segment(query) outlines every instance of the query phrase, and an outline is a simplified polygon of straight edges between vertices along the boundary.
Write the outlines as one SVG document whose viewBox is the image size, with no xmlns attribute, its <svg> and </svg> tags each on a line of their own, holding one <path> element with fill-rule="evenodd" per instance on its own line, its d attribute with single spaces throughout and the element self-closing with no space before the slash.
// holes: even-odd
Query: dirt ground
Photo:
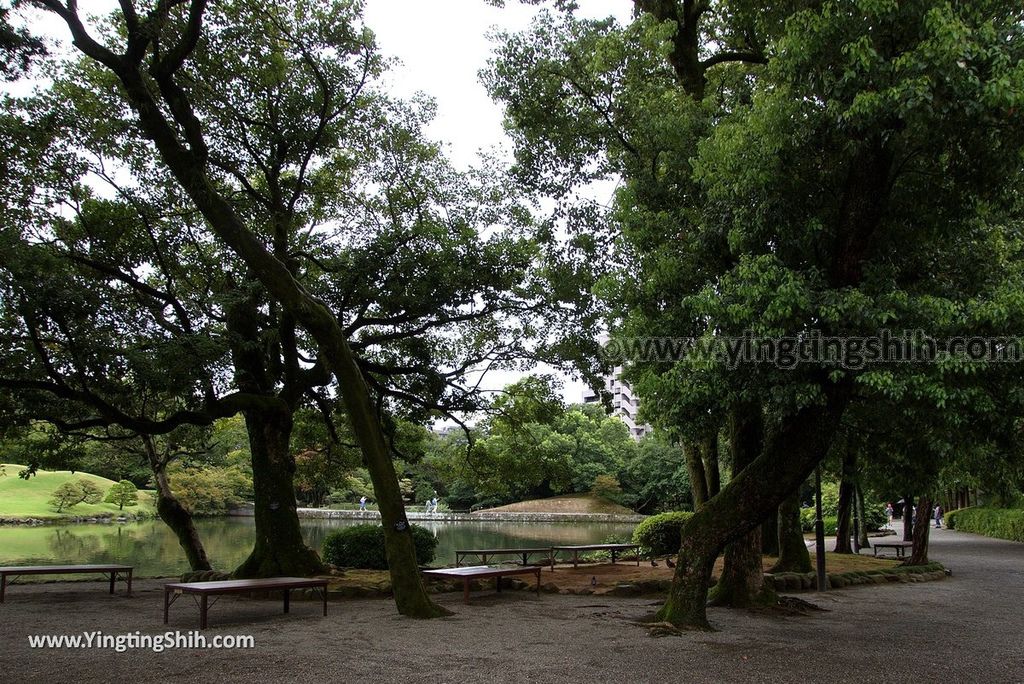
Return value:
<svg viewBox="0 0 1024 684">
<path fill-rule="evenodd" d="M 280 600 L 225 597 L 212 608 L 205 636 L 252 635 L 256 647 L 244 650 L 184 648 L 164 651 L 29 647 L 28 635 L 76 635 L 98 631 L 108 635 L 159 635 L 170 629 L 187 633 L 198 626 L 198 610 L 186 597 L 172 606 L 170 624 L 163 626 L 161 580 L 140 580 L 133 597 L 107 594 L 103 582 L 14 585 L 0 609 L 0 682 L 18 682 L 394 682 L 467 683 L 484 682 L 887 682 L 896 679 L 961 682 L 1024 682 L 1024 660 L 1018 638 L 1024 626 L 1024 545 L 936 529 L 933 534 L 933 557 L 954 571 L 950 579 L 918 584 L 894 584 L 799 595 L 825 609 L 804 615 L 710 609 L 709 617 L 716 630 L 654 639 L 638 622 L 661 605 L 657 597 L 581 596 L 483 589 L 464 606 L 460 593 L 437 594 L 436 599 L 454 612 L 451 617 L 427 621 L 402 618 L 387 598 L 331 601 L 328 617 L 321 617 L 319 602 L 294 601 L 290 615 L 282 615 Z M 637 569 L 623 564 L 614 570 L 618 581 Z"/>
</svg>

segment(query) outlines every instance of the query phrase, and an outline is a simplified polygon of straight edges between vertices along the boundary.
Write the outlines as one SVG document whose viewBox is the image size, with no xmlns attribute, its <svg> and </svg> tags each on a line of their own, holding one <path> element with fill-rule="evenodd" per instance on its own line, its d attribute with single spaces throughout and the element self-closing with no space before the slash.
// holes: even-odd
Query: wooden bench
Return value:
<svg viewBox="0 0 1024 684">
<path fill-rule="evenodd" d="M 890 548 L 895 549 L 897 559 L 905 557 L 905 549 L 912 549 L 913 543 L 912 541 L 896 541 L 890 542 L 872 541 L 874 556 L 878 556 L 878 548 Z"/>
<path fill-rule="evenodd" d="M 603 550 L 611 551 L 612 563 L 615 564 L 618 552 L 639 548 L 639 544 L 597 544 L 593 545 L 557 546 L 551 548 L 551 570 L 554 571 L 555 565 L 555 556 L 558 551 L 573 552 L 573 568 L 578 567 L 578 555 L 580 551 Z M 639 566 L 639 554 L 637 554 L 637 566 Z"/>
<path fill-rule="evenodd" d="M 486 565 L 489 556 L 512 555 L 521 557 L 523 566 L 528 565 L 529 556 L 542 553 L 545 557 L 545 564 L 552 562 L 552 555 L 550 546 L 543 548 L 519 548 L 485 549 L 456 550 L 456 567 L 460 567 L 462 562 L 466 557 L 471 555 L 480 556 L 480 563 Z"/>
<path fill-rule="evenodd" d="M 311 588 L 319 591 L 323 602 L 323 616 L 327 615 L 327 580 L 290 577 L 277 577 L 277 578 L 232 580 L 166 584 L 164 588 L 164 624 L 168 624 L 169 608 L 183 594 L 199 595 L 200 621 L 200 629 L 206 629 L 208 622 L 208 610 L 213 604 L 208 601 L 209 597 L 230 594 L 250 593 L 256 591 L 283 591 L 283 613 L 289 613 L 290 601 L 290 590 L 295 589 Z"/>
<path fill-rule="evenodd" d="M 477 579 L 496 578 L 496 591 L 501 592 L 501 577 L 508 575 L 529 574 L 536 574 L 536 591 L 539 595 L 542 566 L 504 566 L 500 567 L 484 566 L 469 566 L 431 570 L 424 570 L 423 575 L 428 578 L 441 579 L 463 579 L 463 595 L 464 603 L 469 604 L 470 580 Z"/>
<path fill-rule="evenodd" d="M 0 567 L 0 603 L 4 602 L 8 577 L 16 577 L 30 575 L 63 574 L 98 574 L 109 575 L 109 593 L 114 594 L 115 582 L 119 575 L 125 577 L 127 584 L 127 596 L 131 596 L 133 566 L 115 564 L 109 565 L 93 564 L 91 565 L 58 565 L 36 566 L 10 566 Z"/>
</svg>

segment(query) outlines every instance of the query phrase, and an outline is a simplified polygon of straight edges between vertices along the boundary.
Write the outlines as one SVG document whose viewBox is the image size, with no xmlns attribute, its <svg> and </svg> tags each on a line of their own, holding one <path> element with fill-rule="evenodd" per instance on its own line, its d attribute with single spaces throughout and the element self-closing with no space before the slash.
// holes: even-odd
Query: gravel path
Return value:
<svg viewBox="0 0 1024 684">
<path fill-rule="evenodd" d="M 0 610 L 0 682 L 237 682 L 523 682 L 815 682 L 876 682 L 914 679 L 923 682 L 1024 682 L 1024 656 L 1019 639 L 1024 625 L 1024 545 L 935 529 L 931 556 L 953 570 L 953 577 L 937 582 L 861 587 L 801 596 L 818 604 L 828 612 L 788 617 L 715 609 L 709 615 L 718 631 L 655 639 L 632 622 L 660 605 L 651 599 L 595 598 L 511 592 L 474 594 L 472 606 L 461 605 L 461 594 L 443 594 L 438 599 L 458 614 L 442 620 L 417 621 L 400 618 L 389 600 L 354 600 L 331 603 L 328 618 L 319 617 L 319 603 L 295 601 L 290 616 L 279 615 L 280 602 L 226 598 L 211 610 L 211 627 L 203 635 L 253 635 L 254 650 L 130 650 L 122 654 L 109 650 L 29 649 L 27 634 L 75 634 L 99 629 L 106 634 L 162 634 L 160 580 L 139 581 L 135 597 L 108 596 L 100 583 L 13 586 Z M 186 632 L 198 624 L 198 611 L 186 597 L 172 607 L 170 629 Z"/>
</svg>

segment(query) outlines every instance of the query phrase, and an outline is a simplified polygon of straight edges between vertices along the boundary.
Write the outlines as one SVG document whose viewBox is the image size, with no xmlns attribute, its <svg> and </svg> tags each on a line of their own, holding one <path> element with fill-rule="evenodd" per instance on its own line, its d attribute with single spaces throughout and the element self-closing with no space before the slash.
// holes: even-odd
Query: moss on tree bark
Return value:
<svg viewBox="0 0 1024 684">
<path fill-rule="evenodd" d="M 800 513 L 800 503 L 798 494 L 794 493 L 783 501 L 778 508 L 777 534 L 779 550 L 777 563 L 771 568 L 769 572 L 791 572 L 804 573 L 811 572 L 813 568 L 803 534 Z"/>
</svg>

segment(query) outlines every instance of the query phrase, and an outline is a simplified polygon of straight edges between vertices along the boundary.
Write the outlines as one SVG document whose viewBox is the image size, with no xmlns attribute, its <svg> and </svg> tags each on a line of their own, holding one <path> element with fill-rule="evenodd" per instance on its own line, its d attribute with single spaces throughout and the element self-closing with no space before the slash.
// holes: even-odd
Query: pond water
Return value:
<svg viewBox="0 0 1024 684">
<path fill-rule="evenodd" d="M 31 527 L 25 526 L 0 527 L 0 565 L 118 563 L 134 565 L 136 576 L 146 577 L 178 575 L 188 570 L 188 565 L 173 533 L 159 520 L 133 523 L 81 524 Z M 548 546 L 601 543 L 610 537 L 627 540 L 635 525 L 631 523 L 548 523 L 419 521 L 421 525 L 433 532 L 439 541 L 433 566 L 454 564 L 456 549 Z M 251 550 L 253 539 L 253 518 L 216 518 L 198 520 L 197 525 L 214 568 L 229 571 L 241 563 Z M 300 521 L 307 543 L 318 550 L 323 539 L 332 529 L 360 523 L 356 520 L 307 520 Z"/>
</svg>

